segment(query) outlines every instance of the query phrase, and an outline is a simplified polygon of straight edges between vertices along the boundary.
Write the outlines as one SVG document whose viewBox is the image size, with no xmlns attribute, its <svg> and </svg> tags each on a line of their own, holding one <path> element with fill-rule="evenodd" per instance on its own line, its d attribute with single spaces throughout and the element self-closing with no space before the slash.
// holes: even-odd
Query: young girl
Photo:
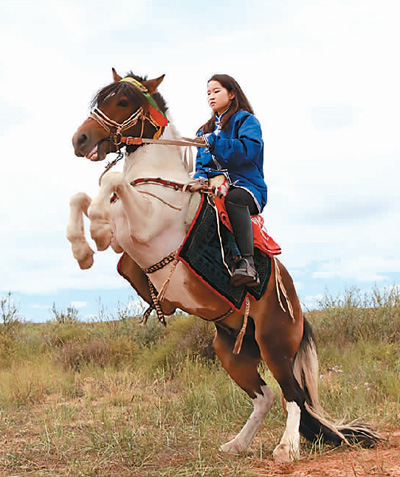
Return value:
<svg viewBox="0 0 400 477">
<path fill-rule="evenodd" d="M 254 266 L 253 234 L 251 216 L 262 211 L 267 201 L 267 186 L 264 180 L 263 167 L 263 142 L 260 124 L 254 115 L 253 110 L 239 85 L 231 76 L 224 74 L 214 74 L 208 82 L 207 94 L 209 104 L 213 112 L 211 119 L 198 129 L 197 135 L 208 147 L 198 148 L 196 160 L 196 172 L 194 177 L 208 180 L 222 174 L 229 182 L 230 186 L 225 201 L 227 211 L 242 258 L 236 262 L 232 277 L 232 283 L 236 286 L 255 286 L 259 284 L 259 278 Z"/>
</svg>

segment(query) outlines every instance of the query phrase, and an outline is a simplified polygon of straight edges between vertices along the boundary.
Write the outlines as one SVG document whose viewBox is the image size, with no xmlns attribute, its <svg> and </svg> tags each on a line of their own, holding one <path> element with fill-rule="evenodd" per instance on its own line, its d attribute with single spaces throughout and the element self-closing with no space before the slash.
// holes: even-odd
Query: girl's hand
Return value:
<svg viewBox="0 0 400 477">
<path fill-rule="evenodd" d="M 192 140 L 197 143 L 199 146 L 203 146 L 206 145 L 206 142 L 204 137 L 202 136 L 198 137 L 197 137 Z"/>
</svg>

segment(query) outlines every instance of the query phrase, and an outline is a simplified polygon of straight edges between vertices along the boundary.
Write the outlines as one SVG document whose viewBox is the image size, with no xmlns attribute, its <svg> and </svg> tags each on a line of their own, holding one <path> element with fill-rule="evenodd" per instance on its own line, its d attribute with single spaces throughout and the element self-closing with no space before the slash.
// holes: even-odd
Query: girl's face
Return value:
<svg viewBox="0 0 400 477">
<path fill-rule="evenodd" d="M 225 88 L 218 81 L 212 80 L 208 82 L 207 94 L 208 98 L 208 102 L 212 110 L 219 115 L 226 111 L 229 107 L 233 98 L 236 96 L 233 91 L 230 92 Z"/>
</svg>

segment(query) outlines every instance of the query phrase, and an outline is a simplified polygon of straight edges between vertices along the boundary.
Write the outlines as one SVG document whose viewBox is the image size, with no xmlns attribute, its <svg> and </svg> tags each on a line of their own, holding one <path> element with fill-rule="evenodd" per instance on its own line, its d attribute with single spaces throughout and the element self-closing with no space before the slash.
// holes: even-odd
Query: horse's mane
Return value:
<svg viewBox="0 0 400 477">
<path fill-rule="evenodd" d="M 147 99 L 138 88 L 134 87 L 131 83 L 125 82 L 113 82 L 98 91 L 91 101 L 91 108 L 93 108 L 107 98 L 110 94 L 120 94 L 129 97 L 133 101 L 138 104 L 138 107 L 146 105 Z M 166 102 L 160 93 L 156 92 L 152 96 L 160 110 L 165 114 L 168 109 Z M 140 82 L 146 81 L 147 76 L 141 77 L 130 72 L 125 77 L 130 77 Z"/>
</svg>

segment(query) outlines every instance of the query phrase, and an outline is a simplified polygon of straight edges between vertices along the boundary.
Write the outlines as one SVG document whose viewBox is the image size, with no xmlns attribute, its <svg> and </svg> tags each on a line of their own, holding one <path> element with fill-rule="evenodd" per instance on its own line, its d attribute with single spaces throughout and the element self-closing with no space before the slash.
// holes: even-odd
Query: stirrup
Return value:
<svg viewBox="0 0 400 477">
<path fill-rule="evenodd" d="M 239 260 L 237 265 L 232 275 L 231 280 L 232 285 L 237 287 L 240 286 L 244 286 L 251 287 L 258 286 L 260 283 L 259 275 L 258 274 L 254 267 L 250 264 L 248 259 L 244 258 Z"/>
</svg>

